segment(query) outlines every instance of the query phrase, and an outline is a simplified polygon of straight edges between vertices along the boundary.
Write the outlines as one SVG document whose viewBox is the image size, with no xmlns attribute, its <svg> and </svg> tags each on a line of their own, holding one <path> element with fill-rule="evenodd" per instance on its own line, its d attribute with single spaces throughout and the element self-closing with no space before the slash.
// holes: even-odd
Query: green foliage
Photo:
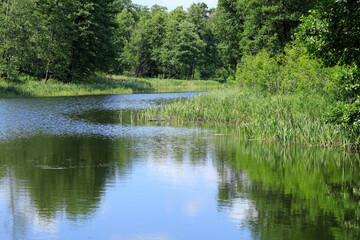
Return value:
<svg viewBox="0 0 360 240">
<path fill-rule="evenodd" d="M 227 74 L 230 69 L 235 69 L 237 63 L 240 58 L 241 54 L 239 43 L 239 40 L 241 37 L 243 18 L 240 11 L 237 7 L 237 1 L 229 0 L 218 0 L 218 7 L 215 14 L 213 18 L 214 20 L 214 32 L 217 42 L 217 49 L 218 55 L 220 59 L 220 67 L 222 68 L 222 72 L 227 72 L 225 75 Z"/>
<path fill-rule="evenodd" d="M 334 82 L 334 86 L 331 90 L 332 95 L 339 101 L 327 114 L 327 120 L 333 122 L 340 124 L 344 124 L 353 128 L 360 132 L 360 72 L 359 68 L 355 64 L 351 67 L 345 66 L 341 68 L 337 75 Z"/>
<path fill-rule="evenodd" d="M 311 9 L 315 1 L 313 0 L 299 1 L 291 0 L 293 1 L 250 0 L 245 1 L 238 1 L 237 9 L 240 9 L 243 19 L 243 30 L 240 41 L 239 40 L 240 48 L 243 53 L 254 54 L 264 49 L 273 56 L 282 52 L 288 42 L 291 41 L 291 36 L 293 29 L 295 29 L 300 22 L 299 20 L 302 15 L 306 14 L 309 9 Z"/>
<path fill-rule="evenodd" d="M 271 56 L 281 53 L 284 49 L 287 43 L 291 41 L 291 34 L 300 22 L 300 17 L 306 14 L 312 7 L 315 2 L 314 0 L 298 1 L 293 0 L 289 1 L 253 0 L 239 0 L 235 1 L 223 0 L 219 0 L 219 6 L 220 14 L 223 14 L 220 18 L 220 26 L 226 25 L 224 29 L 220 31 L 223 33 L 233 31 L 225 42 L 227 46 L 233 45 L 240 54 L 256 54 L 265 49 Z"/>
<path fill-rule="evenodd" d="M 297 37 L 305 43 L 310 52 L 323 59 L 326 64 L 332 66 L 338 64 L 346 64 L 350 65 L 354 63 L 360 66 L 360 48 L 358 43 L 360 34 L 360 5 L 359 1 L 319 0 L 309 16 L 302 19 L 302 23 L 298 29 Z"/>
<path fill-rule="evenodd" d="M 133 13 L 126 8 L 124 8 L 121 12 L 116 15 L 115 20 L 117 25 L 117 29 L 114 34 L 113 42 L 113 46 L 115 50 L 115 57 L 111 71 L 113 73 L 118 74 L 129 68 L 129 66 L 123 58 L 124 47 L 129 43 L 133 31 L 136 23 Z"/>
<path fill-rule="evenodd" d="M 25 73 L 40 79 L 44 78 L 46 82 L 50 77 L 65 81 L 93 74 L 96 71 L 107 71 L 108 63 L 114 56 L 111 45 L 111 40 L 113 35 L 114 23 L 113 15 L 110 10 L 113 0 L 92 1 L 78 0 L 74 1 L 66 0 L 62 1 L 52 0 L 30 0 L 16 1 L 1 1 L 0 6 L 0 19 L 2 23 L 0 29 L 0 77 L 9 80 L 16 79 L 20 73 Z"/>
<path fill-rule="evenodd" d="M 149 35 L 147 29 L 148 17 L 142 17 L 139 22 L 132 35 L 129 42 L 125 46 L 123 54 L 122 54 L 124 61 L 129 67 L 135 76 L 146 76 L 150 73 L 151 59 L 151 48 L 149 40 Z"/>
<path fill-rule="evenodd" d="M 55 79 L 49 79 L 46 85 L 34 78 L 28 75 L 21 75 L 18 81 L 14 82 L 5 81 L 0 79 L 0 97 L 16 97 L 39 96 L 66 96 L 89 95 L 116 94 L 130 94 L 136 92 L 179 92 L 200 91 L 202 92 L 221 87 L 220 83 L 213 81 L 192 81 L 168 79 L 141 79 L 122 76 L 97 76 L 89 77 L 83 80 L 75 80 L 70 83 L 64 83 Z"/>
<path fill-rule="evenodd" d="M 209 12 L 205 3 L 200 3 L 191 5 L 187 13 L 181 6 L 168 13 L 166 12 L 166 8 L 156 5 L 152 6 L 151 11 L 144 12 L 138 21 L 135 20 L 134 26 L 129 26 L 132 24 L 126 24 L 130 18 L 125 16 L 124 11 L 119 16 L 118 20 L 119 27 L 118 34 L 120 38 L 126 40 L 116 41 L 120 50 L 120 55 L 118 64 L 123 65 L 117 69 L 129 69 L 133 76 L 152 77 L 156 77 L 160 76 L 166 78 L 191 79 L 197 78 L 208 79 L 215 75 L 216 65 L 216 52 L 215 39 L 209 24 Z M 130 27 L 126 38 L 120 36 L 124 35 L 121 29 L 128 26 Z"/>
<path fill-rule="evenodd" d="M 268 93 L 274 93 L 315 92 L 325 92 L 332 85 L 331 81 L 337 70 L 334 68 L 324 68 L 322 62 L 316 59 L 312 59 L 307 53 L 306 48 L 300 44 L 293 44 L 286 47 L 285 50 L 286 54 L 280 55 L 276 58 L 272 57 L 269 53 L 263 51 L 254 56 L 252 55 L 245 55 L 242 59 L 238 66 L 236 74 L 236 80 L 244 87 L 248 87 L 258 89 Z"/>
<path fill-rule="evenodd" d="M 332 122 L 339 124 L 343 124 L 350 127 L 359 132 L 360 132 L 360 98 L 357 99 L 357 100 L 352 103 L 339 103 L 332 107 L 332 108 L 328 113 L 327 111 L 326 117 L 327 121 Z"/>
<path fill-rule="evenodd" d="M 348 66 L 344 66 L 340 68 L 336 77 L 334 80 L 334 94 L 338 100 L 353 102 L 357 100 L 360 96 L 360 69 L 355 65 L 354 65 L 350 67 Z"/>
<path fill-rule="evenodd" d="M 309 94 L 302 93 L 287 95 L 280 94 L 276 95 L 265 95 L 261 92 L 245 89 L 236 89 L 227 89 L 212 91 L 207 94 L 198 95 L 188 100 L 180 100 L 175 103 L 167 105 L 162 108 L 156 108 L 145 110 L 142 114 L 143 120 L 169 120 L 175 123 L 198 123 L 222 126 L 227 125 L 235 126 L 238 132 L 237 136 L 243 139 L 253 139 L 269 141 L 278 141 L 285 145 L 299 143 L 308 146 L 321 146 L 325 147 L 334 146 L 341 146 L 347 148 L 356 147 L 359 141 L 359 135 L 355 132 L 343 126 L 330 123 L 325 123 L 322 121 L 323 113 L 329 110 L 330 106 L 328 100 L 323 96 L 319 94 Z"/>
<path fill-rule="evenodd" d="M 338 68 L 337 75 L 334 79 L 333 84 L 330 90 L 331 95 L 341 102 L 334 105 L 331 111 L 327 113 L 327 120 L 340 124 L 346 125 L 358 131 L 360 130 L 359 124 L 360 112 L 359 104 L 360 88 L 360 73 L 358 67 L 360 64 L 360 48 L 358 43 L 360 35 L 360 5 L 359 1 L 349 1 L 319 0 L 315 8 L 311 11 L 309 16 L 302 19 L 302 23 L 298 29 L 297 38 L 301 40 L 312 54 L 322 59 L 327 66 L 345 65 Z"/>
<path fill-rule="evenodd" d="M 258 214 L 253 227 L 255 232 L 261 232 L 261 239 L 309 239 L 309 234 L 304 232 L 303 226 L 333 226 L 320 231 L 316 229 L 313 239 L 358 239 L 360 227 L 358 217 L 360 213 L 358 208 L 359 190 L 358 180 L 360 175 L 358 171 L 359 155 L 352 153 L 333 150 L 301 149 L 297 146 L 291 147 L 285 147 L 279 144 L 273 144 L 238 141 L 228 137 L 215 137 L 216 148 L 221 150 L 217 154 L 222 161 L 218 167 L 221 178 L 218 195 L 221 203 L 232 208 L 234 202 L 246 193 L 255 205 Z M 244 173 L 251 184 L 244 184 Z M 234 169 L 231 171 L 222 169 Z M 259 194 L 260 188 L 263 192 Z"/>
<path fill-rule="evenodd" d="M 270 56 L 267 52 L 263 51 L 255 56 L 249 55 L 244 56 L 238 66 L 236 74 L 236 79 L 240 84 L 242 86 L 246 86 L 268 91 L 275 93 L 279 90 L 279 80 L 278 82 L 279 69 L 280 67 L 276 60 Z"/>
</svg>

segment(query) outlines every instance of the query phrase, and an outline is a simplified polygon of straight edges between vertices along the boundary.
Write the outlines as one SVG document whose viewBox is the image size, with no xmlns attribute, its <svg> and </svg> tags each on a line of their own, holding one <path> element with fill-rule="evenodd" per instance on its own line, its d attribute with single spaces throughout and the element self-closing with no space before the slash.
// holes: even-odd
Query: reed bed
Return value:
<svg viewBox="0 0 360 240">
<path fill-rule="evenodd" d="M 260 92 L 255 92 L 250 90 L 238 89 L 223 89 L 213 91 L 193 97 L 189 99 L 180 99 L 176 102 L 160 108 L 152 108 L 144 110 L 141 114 L 141 119 L 145 121 L 170 121 L 175 124 L 184 124 L 193 123 L 219 126 L 224 125 L 235 127 L 238 136 L 243 139 L 280 142 L 286 145 L 296 143 L 300 143 L 307 146 L 316 146 L 325 147 L 340 146 L 348 149 L 358 147 L 360 137 L 358 133 L 353 131 L 345 126 L 328 123 L 323 120 L 322 113 L 328 112 L 329 104 L 325 96 L 314 93 L 308 94 L 302 93 L 287 95 L 266 95 Z"/>
</svg>

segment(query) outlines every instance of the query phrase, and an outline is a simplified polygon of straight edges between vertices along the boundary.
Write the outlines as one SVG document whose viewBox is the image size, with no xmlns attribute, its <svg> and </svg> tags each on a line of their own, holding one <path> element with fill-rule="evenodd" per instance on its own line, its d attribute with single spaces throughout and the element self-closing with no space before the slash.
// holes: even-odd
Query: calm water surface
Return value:
<svg viewBox="0 0 360 240">
<path fill-rule="evenodd" d="M 331 150 L 320 150 L 297 147 L 284 148 L 280 145 L 237 141 L 233 130 L 209 129 L 197 127 L 174 127 L 158 124 L 145 126 L 137 124 L 135 114 L 139 109 L 168 103 L 179 97 L 190 97 L 191 93 L 176 94 L 156 94 L 51 98 L 30 98 L 0 99 L 0 239 L 104 239 L 115 240 L 148 239 L 166 240 L 175 239 L 349 239 L 359 239 L 360 195 L 360 171 L 358 155 Z"/>
</svg>

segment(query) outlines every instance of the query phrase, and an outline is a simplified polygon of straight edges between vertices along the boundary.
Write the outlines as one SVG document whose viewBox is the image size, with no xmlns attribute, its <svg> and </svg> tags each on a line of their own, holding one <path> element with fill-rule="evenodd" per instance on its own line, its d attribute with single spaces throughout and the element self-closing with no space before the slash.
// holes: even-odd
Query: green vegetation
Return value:
<svg viewBox="0 0 360 240">
<path fill-rule="evenodd" d="M 243 90 L 237 88 L 233 89 L 223 89 L 196 96 L 188 100 L 183 100 L 167 105 L 162 108 L 154 108 L 145 110 L 142 114 L 143 118 L 148 121 L 156 121 L 169 120 L 176 124 L 195 123 L 220 126 L 227 125 L 236 127 L 236 136 L 245 139 L 269 141 L 278 141 L 286 145 L 298 143 L 308 146 L 319 146 L 324 147 L 337 146 L 341 146 L 345 148 L 356 148 L 359 141 L 360 137 L 356 131 L 349 129 L 344 126 L 326 122 L 322 120 L 322 113 L 328 111 L 330 108 L 325 97 L 318 94 L 311 94 L 307 95 L 302 93 L 290 95 L 264 95 L 263 93 L 250 90 Z"/>
<path fill-rule="evenodd" d="M 222 179 L 218 188 L 219 204 L 231 207 L 238 198 L 247 194 L 256 205 L 256 209 L 259 214 L 253 226 L 256 232 L 262 232 L 265 239 L 302 239 L 309 238 L 308 234 L 304 233 L 304 225 L 307 230 L 315 226 L 330 226 L 322 232 L 317 230 L 313 233 L 314 239 L 358 239 L 360 227 L 357 216 L 360 214 L 358 206 L 359 190 L 357 183 L 359 178 L 358 167 L 360 155 L 347 152 L 342 152 L 334 150 L 300 149 L 294 146 L 288 148 L 278 144 L 274 144 L 247 142 L 239 142 L 225 136 L 221 136 L 216 138 L 217 153 L 222 162 L 218 165 L 218 172 Z M 244 181 L 244 174 L 249 182 Z M 225 172 L 224 169 L 232 169 Z"/>
<path fill-rule="evenodd" d="M 198 91 L 207 91 L 221 87 L 220 83 L 213 81 L 190 81 L 186 80 L 142 79 L 120 76 L 105 76 L 103 77 L 92 77 L 84 81 L 77 81 L 70 83 L 63 83 L 53 79 L 49 79 L 46 85 L 41 82 L 34 80 L 25 80 L 17 82 L 12 82 L 0 81 L 0 97 L 49 96 L 67 96 L 88 95 L 111 94 L 125 94 L 147 92 L 175 92 Z"/>
<path fill-rule="evenodd" d="M 210 79 L 226 82 L 243 94 L 262 95 L 270 99 L 258 101 L 259 107 L 251 106 L 260 110 L 271 99 L 289 99 L 303 98 L 308 99 L 324 98 L 322 107 L 316 107 L 319 114 L 315 117 L 306 115 L 307 110 L 298 108 L 305 119 L 313 119 L 320 126 L 333 126 L 340 129 L 344 138 L 333 136 L 321 137 L 328 140 L 310 141 L 313 145 L 347 145 L 357 140 L 354 136 L 360 132 L 360 50 L 358 42 L 360 35 L 360 1 L 314 0 L 297 1 L 241 0 L 219 0 L 217 9 L 209 9 L 205 3 L 194 3 L 185 11 L 181 6 L 169 12 L 166 8 L 158 5 L 148 7 L 134 4 L 129 0 L 66 0 L 60 2 L 56 0 L 14 0 L 0 2 L 0 56 L 0 94 L 4 96 L 25 95 L 32 96 L 127 93 L 151 89 L 159 91 L 203 91 L 213 88 L 214 83 L 169 81 L 168 79 Z M 234 119 L 227 115 L 234 111 L 239 114 L 235 122 L 239 124 L 243 115 L 233 106 L 223 110 L 213 98 L 212 105 L 214 119 L 222 111 L 225 115 L 221 118 Z M 125 80 L 120 77 L 94 78 L 95 73 L 106 75 L 122 75 L 140 78 L 140 80 Z M 222 95 L 235 97 L 236 93 L 224 91 L 209 96 Z M 276 134 L 272 134 L 260 138 L 275 138 Z M 203 119 L 201 114 L 190 120 Z M 193 105 L 182 111 L 193 111 Z M 151 80 L 147 78 L 156 78 L 165 80 Z M 169 118 L 180 118 L 180 114 Z M 265 113 L 260 119 L 267 119 Z M 209 109 L 200 109 L 205 113 Z M 229 99 L 230 103 L 238 101 Z M 296 141 L 309 142 L 302 139 Z"/>
<path fill-rule="evenodd" d="M 288 54 L 280 58 L 271 57 L 265 50 L 254 56 L 248 55 L 243 57 L 235 74 L 235 81 L 227 83 L 228 88 L 212 91 L 207 94 L 196 96 L 188 100 L 181 100 L 161 108 L 146 109 L 142 114 L 142 118 L 147 121 L 158 121 L 169 120 L 175 123 L 197 123 L 220 126 L 224 125 L 236 127 L 236 135 L 243 139 L 270 141 L 277 141 L 285 145 L 296 144 L 325 147 L 338 146 L 348 149 L 359 149 L 360 137 L 357 125 L 349 126 L 350 122 L 355 118 L 359 108 L 352 108 L 347 118 L 343 118 L 337 109 L 332 106 L 343 104 L 338 98 L 339 86 L 338 82 L 345 74 L 339 75 L 339 67 L 329 67 L 325 68 L 320 60 L 310 58 L 305 47 L 298 43 L 285 48 Z M 347 98 L 346 89 L 352 93 L 350 87 L 342 90 L 342 97 Z"/>
<path fill-rule="evenodd" d="M 283 2 L 259 1 L 255 0 L 237 1 L 220 0 L 214 19 L 215 25 L 214 32 L 215 36 L 225 36 L 217 42 L 219 58 L 222 62 L 217 71 L 221 70 L 232 90 L 222 90 L 195 97 L 187 101 L 183 100 L 160 109 L 151 109 L 144 112 L 142 117 L 147 120 L 160 120 L 169 119 L 178 123 L 195 122 L 217 125 L 231 125 L 237 127 L 240 138 L 279 141 L 285 144 L 298 143 L 313 146 L 341 146 L 345 148 L 359 148 L 360 140 L 360 74 L 359 65 L 360 53 L 357 40 L 360 36 L 359 28 L 360 24 L 359 18 L 360 6 L 357 1 L 339 1 L 329 0 L 307 1 L 299 3 L 295 1 Z"/>
</svg>

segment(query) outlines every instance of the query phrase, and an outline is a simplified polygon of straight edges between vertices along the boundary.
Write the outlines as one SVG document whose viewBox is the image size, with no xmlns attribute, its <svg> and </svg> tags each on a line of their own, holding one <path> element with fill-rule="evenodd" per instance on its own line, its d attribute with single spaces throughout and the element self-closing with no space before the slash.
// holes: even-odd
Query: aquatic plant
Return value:
<svg viewBox="0 0 360 240">
<path fill-rule="evenodd" d="M 251 139 L 256 140 L 281 142 L 286 145 L 296 143 L 300 143 L 307 146 L 319 146 L 324 147 L 337 146 L 341 146 L 345 148 L 355 148 L 359 144 L 360 137 L 357 133 L 343 125 L 334 124 L 323 121 L 323 113 L 329 109 L 329 103 L 326 97 L 319 94 L 312 94 L 310 95 L 303 93 L 288 95 L 268 95 L 255 91 L 243 89 L 222 89 L 199 95 L 186 100 L 181 98 L 176 102 L 165 106 L 161 108 L 153 108 L 145 110 L 141 113 L 141 118 L 145 121 L 161 121 L 165 120 L 177 124 L 193 123 L 220 126 L 232 126 L 236 128 L 237 136 L 243 139 Z"/>
</svg>

